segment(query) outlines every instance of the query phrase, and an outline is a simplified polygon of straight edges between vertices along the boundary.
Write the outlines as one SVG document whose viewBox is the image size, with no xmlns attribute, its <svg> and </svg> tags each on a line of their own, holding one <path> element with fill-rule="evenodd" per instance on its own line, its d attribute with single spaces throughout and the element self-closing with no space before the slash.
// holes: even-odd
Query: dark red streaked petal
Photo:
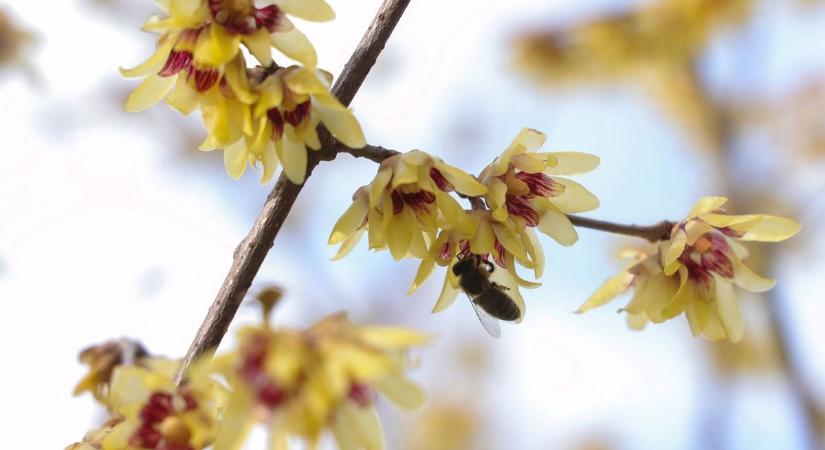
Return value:
<svg viewBox="0 0 825 450">
<path fill-rule="evenodd" d="M 147 424 L 142 426 L 135 431 L 129 439 L 128 444 L 133 447 L 144 449 L 157 449 L 163 437 L 163 435 L 152 426 Z"/>
<path fill-rule="evenodd" d="M 284 126 L 285 122 L 280 112 L 277 108 L 273 108 L 267 111 L 267 115 L 273 127 L 273 136 L 277 141 L 282 137 L 284 130 Z"/>
<path fill-rule="evenodd" d="M 391 193 L 391 197 L 393 205 L 393 214 L 395 215 L 400 214 L 403 209 L 404 203 L 403 197 L 401 193 L 394 189 Z"/>
<path fill-rule="evenodd" d="M 290 123 L 293 127 L 297 127 L 303 120 L 309 116 L 311 105 L 309 101 L 307 101 L 297 105 L 293 110 L 283 112 L 283 116 L 286 122 Z"/>
<path fill-rule="evenodd" d="M 190 79 L 193 79 L 195 87 L 198 92 L 204 92 L 208 90 L 217 83 L 219 75 L 218 71 L 212 68 L 204 69 L 190 68 L 189 73 Z"/>
<path fill-rule="evenodd" d="M 555 181 L 550 177 L 542 173 L 537 173 L 531 174 L 523 172 L 519 172 L 514 176 L 528 185 L 531 194 L 543 197 L 552 197 L 560 195 L 564 190 L 564 185 Z"/>
<path fill-rule="evenodd" d="M 540 220 L 538 212 L 533 209 L 525 198 L 518 196 L 508 196 L 506 200 L 506 206 L 508 213 L 520 217 L 524 219 L 527 225 L 533 227 L 537 226 Z"/>
<path fill-rule="evenodd" d="M 193 60 L 193 56 L 191 52 L 185 51 L 176 51 L 172 50 L 163 67 L 158 73 L 159 76 L 166 77 L 171 76 L 176 74 L 183 70 L 189 69 Z"/>
<path fill-rule="evenodd" d="M 439 170 L 435 168 L 430 168 L 430 176 L 433 181 L 439 189 L 445 192 L 451 192 L 455 189 L 453 185 L 449 182 Z"/>
<path fill-rule="evenodd" d="M 167 417 L 175 412 L 173 398 L 171 394 L 163 392 L 155 392 L 150 397 L 146 405 L 140 410 L 140 417 L 143 422 L 148 424 L 161 422 Z"/>
<path fill-rule="evenodd" d="M 495 254 L 494 252 L 493 258 L 497 265 L 501 267 L 506 267 L 505 258 L 506 254 L 506 250 L 499 240 L 496 237 L 494 244 Z"/>
<path fill-rule="evenodd" d="M 701 254 L 701 264 L 703 269 L 714 272 L 723 277 L 728 278 L 732 278 L 734 274 L 733 264 L 730 258 L 722 251 L 717 249 Z"/>
<path fill-rule="evenodd" d="M 258 28 L 266 28 L 269 32 L 274 32 L 280 28 L 282 21 L 284 17 L 284 13 L 275 5 L 270 5 L 262 8 L 257 8 L 254 14 L 255 21 Z"/>
<path fill-rule="evenodd" d="M 348 397 L 361 407 L 365 407 L 370 405 L 373 401 L 373 393 L 371 389 L 367 386 L 363 384 L 357 383 L 352 385 Z"/>
<path fill-rule="evenodd" d="M 402 198 L 405 204 L 409 205 L 414 209 L 418 211 L 428 210 L 431 204 L 435 203 L 435 196 L 433 193 L 426 191 L 420 191 L 418 192 L 402 194 Z"/>
</svg>

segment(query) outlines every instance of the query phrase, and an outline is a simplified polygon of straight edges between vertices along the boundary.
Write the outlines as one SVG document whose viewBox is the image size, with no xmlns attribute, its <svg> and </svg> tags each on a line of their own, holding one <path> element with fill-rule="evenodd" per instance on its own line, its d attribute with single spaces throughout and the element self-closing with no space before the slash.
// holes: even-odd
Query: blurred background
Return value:
<svg viewBox="0 0 825 450">
<path fill-rule="evenodd" d="M 302 326 L 343 308 L 358 322 L 404 324 L 439 335 L 437 343 L 416 354 L 420 365 L 413 373 L 432 397 L 428 407 L 412 414 L 381 404 L 390 449 L 825 449 L 825 332 L 819 323 L 825 316 L 822 220 L 825 209 L 825 2 L 794 0 L 414 0 L 352 105 L 370 143 L 400 150 L 421 148 L 475 174 L 500 153 L 524 125 L 548 133 L 547 151 L 576 150 L 600 155 L 602 167 L 578 179 L 600 198 L 603 205 L 589 217 L 641 224 L 681 218 L 702 195 L 730 195 L 732 212 L 785 214 L 804 224 L 800 235 L 772 248 L 752 246 L 754 265 L 780 282 L 769 294 L 741 296 L 749 328 L 740 344 L 710 344 L 693 338 L 683 317 L 639 332 L 629 330 L 613 305 L 581 316 L 572 313 L 604 279 L 622 268 L 614 256 L 619 249 L 646 243 L 583 229 L 572 249 L 544 240 L 548 268 L 542 289 L 524 291 L 528 312 L 523 325 L 505 326 L 500 341 L 488 338 L 465 301 L 435 316 L 429 313 L 440 288 L 440 272 L 410 298 L 404 295 L 416 269 L 416 261 L 394 262 L 388 253 L 369 253 L 364 242 L 346 260 L 332 263 L 326 236 L 357 188 L 373 179 L 375 164 L 344 155 L 314 171 L 257 279 L 283 285 L 287 293 L 274 318 L 277 323 Z M 0 418 L 6 448 L 64 448 L 104 418 L 90 397 L 71 398 L 71 390 L 84 371 L 75 356 L 86 345 L 121 336 L 137 337 L 152 353 L 178 356 L 184 353 L 229 267 L 235 246 L 245 236 L 271 186 L 260 186 L 252 170 L 238 183 L 225 176 L 221 154 L 196 151 L 204 135 L 197 117 L 183 117 L 162 104 L 136 116 L 122 112 L 123 99 L 138 82 L 120 78 L 116 67 L 136 65 L 151 53 L 155 40 L 138 29 L 155 7 L 149 0 L 67 0 L 46 3 L 17 0 L 0 4 L 0 134 L 4 138 L 0 170 L 0 336 L 3 360 Z M 378 8 L 380 0 L 329 0 L 339 18 L 327 24 L 298 23 L 318 49 L 320 65 L 338 74 Z M 257 321 L 257 309 L 243 307 L 235 324 Z"/>
</svg>

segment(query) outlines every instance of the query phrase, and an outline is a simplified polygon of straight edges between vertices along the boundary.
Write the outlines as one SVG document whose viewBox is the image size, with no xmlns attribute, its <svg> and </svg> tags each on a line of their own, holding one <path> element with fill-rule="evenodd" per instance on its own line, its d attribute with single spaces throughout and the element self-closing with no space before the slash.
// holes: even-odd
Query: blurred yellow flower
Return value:
<svg viewBox="0 0 825 450">
<path fill-rule="evenodd" d="M 238 81 L 232 90 L 250 94 L 254 100 L 247 103 L 239 96 L 204 108 L 204 118 L 209 134 L 200 148 L 205 151 L 224 147 L 224 157 L 227 173 L 236 180 L 242 175 L 248 162 L 255 164 L 260 161 L 263 165 L 262 182 L 270 181 L 279 160 L 283 166 L 284 172 L 293 183 L 300 184 L 304 181 L 308 162 L 307 147 L 316 150 L 322 148 L 316 129 L 322 123 L 338 141 L 351 148 L 362 148 L 366 142 L 360 125 L 354 115 L 329 92 L 333 75 L 323 70 L 298 66 L 291 66 L 270 71 L 255 71 L 250 86 Z M 245 81 L 245 76 L 238 76 L 239 81 Z"/>
<path fill-rule="evenodd" d="M 483 195 L 487 189 L 472 176 L 455 167 L 446 164 L 440 159 L 419 150 L 414 150 L 393 156 L 383 161 L 374 180 L 356 192 L 352 204 L 336 223 L 329 239 L 330 245 L 341 243 L 336 259 L 343 257 L 357 244 L 364 232 L 368 232 L 369 246 L 372 250 L 388 248 L 395 260 L 410 256 L 425 260 L 428 256 L 428 245 L 435 239 L 438 229 L 449 226 L 471 233 L 475 226 L 464 209 L 449 193 L 455 191 L 464 196 L 475 197 Z"/>
<path fill-rule="evenodd" d="M 268 422 L 271 449 L 287 449 L 287 437 L 300 437 L 315 446 L 324 430 L 331 430 L 341 449 L 383 449 L 381 425 L 374 404 L 374 391 L 378 391 L 403 408 L 418 408 L 424 401 L 424 394 L 418 386 L 404 376 L 405 363 L 403 352 L 412 347 L 426 343 L 430 338 L 412 330 L 386 327 L 359 327 L 352 324 L 343 313 L 325 318 L 305 331 L 271 328 L 265 325 L 245 328 L 239 331 L 239 349 L 215 359 L 212 364 L 214 370 L 227 378 L 232 392 L 214 446 L 214 450 L 237 450 L 242 444 L 255 421 Z"/>
<path fill-rule="evenodd" d="M 536 153 L 546 140 L 546 135 L 536 130 L 525 128 L 520 132 L 501 156 L 483 170 L 479 178 L 488 189 L 484 197 L 495 220 L 503 221 L 509 217 L 515 218 L 530 227 L 535 227 L 561 244 L 569 246 L 576 242 L 578 235 L 566 214 L 594 210 L 600 205 L 598 199 L 580 184 L 557 175 L 571 175 L 590 172 L 598 166 L 600 158 L 589 154 L 573 152 Z"/>
<path fill-rule="evenodd" d="M 74 395 L 78 395 L 86 391 L 90 391 L 99 402 L 104 403 L 107 396 L 112 374 L 115 368 L 122 365 L 143 365 L 149 357 L 148 353 L 138 342 L 125 339 L 120 339 L 106 342 L 102 344 L 91 346 L 80 352 L 79 361 L 89 366 L 89 372 L 74 388 Z"/>
<path fill-rule="evenodd" d="M 754 293 L 771 289 L 776 281 L 756 274 L 742 262 L 749 254 L 740 241 L 778 242 L 789 238 L 799 232 L 800 225 L 791 219 L 768 215 L 727 215 L 721 209 L 728 199 L 721 197 L 704 197 L 696 204 L 684 221 L 674 226 L 670 239 L 660 243 L 657 254 L 644 257 L 625 271 L 604 283 L 578 311 L 583 312 L 606 303 L 632 286 L 637 288 L 633 298 L 624 309 L 638 324 L 648 320 L 659 323 L 685 313 L 694 336 L 701 336 L 709 340 L 728 340 L 735 342 L 742 338 L 745 326 L 733 285 Z"/>
<path fill-rule="evenodd" d="M 114 426 L 123 421 L 123 417 L 113 417 L 108 420 L 99 428 L 91 430 L 84 436 L 81 442 L 78 442 L 65 447 L 65 450 L 98 450 L 102 449 L 102 442 L 111 432 Z"/>
<path fill-rule="evenodd" d="M 177 366 L 177 361 L 167 361 L 167 364 L 157 364 L 151 368 L 132 366 L 121 366 L 115 370 L 108 399 L 109 407 L 115 415 L 123 417 L 123 421 L 115 425 L 109 434 L 102 439 L 102 450 L 137 450 L 142 449 L 175 450 L 179 449 L 200 450 L 210 445 L 215 435 L 219 411 L 223 407 L 224 393 L 222 388 L 204 375 L 192 374 L 181 387 L 175 387 L 172 377 Z"/>
<path fill-rule="evenodd" d="M 19 28 L 4 11 L 0 11 L 0 67 L 9 66 L 21 66 L 28 69 L 25 51 L 34 40 L 31 34 Z"/>
</svg>

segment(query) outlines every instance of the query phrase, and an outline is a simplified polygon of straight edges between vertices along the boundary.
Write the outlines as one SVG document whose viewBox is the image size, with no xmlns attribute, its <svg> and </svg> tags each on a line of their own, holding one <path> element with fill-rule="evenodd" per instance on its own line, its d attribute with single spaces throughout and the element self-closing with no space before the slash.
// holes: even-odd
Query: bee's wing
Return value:
<svg viewBox="0 0 825 450">
<path fill-rule="evenodd" d="M 470 302 L 480 322 L 487 333 L 494 338 L 500 338 L 501 334 L 501 331 L 498 320 L 490 315 L 485 311 L 470 298 Z"/>
</svg>

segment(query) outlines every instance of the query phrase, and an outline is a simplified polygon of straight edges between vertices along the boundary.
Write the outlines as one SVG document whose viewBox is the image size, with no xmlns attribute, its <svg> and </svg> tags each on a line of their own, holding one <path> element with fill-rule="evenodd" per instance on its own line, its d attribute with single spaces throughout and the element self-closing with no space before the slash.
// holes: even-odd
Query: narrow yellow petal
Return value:
<svg viewBox="0 0 825 450">
<path fill-rule="evenodd" d="M 306 173 L 307 165 L 307 151 L 303 143 L 297 142 L 291 127 L 287 125 L 285 132 L 278 146 L 276 143 L 276 151 L 283 167 L 284 172 L 291 182 L 295 184 L 303 184 Z"/>
<path fill-rule="evenodd" d="M 564 246 L 572 246 L 578 239 L 578 234 L 567 216 L 559 211 L 552 209 L 548 209 L 543 214 L 538 225 L 538 229 L 555 240 L 560 244 Z"/>
<path fill-rule="evenodd" d="M 670 275 L 676 272 L 681 265 L 678 260 L 684 252 L 687 241 L 687 235 L 683 230 L 679 230 L 673 236 L 670 242 L 664 257 L 664 272 L 666 275 Z"/>
<path fill-rule="evenodd" d="M 567 213 L 574 213 L 590 211 L 598 208 L 600 204 L 599 199 L 580 184 L 568 179 L 558 177 L 553 180 L 565 186 L 565 189 L 559 196 L 553 197 L 549 200 L 561 211 Z"/>
<path fill-rule="evenodd" d="M 356 197 L 352 203 L 337 221 L 334 226 L 327 243 L 331 245 L 341 242 L 356 231 L 363 223 L 367 216 L 369 208 L 367 198 L 362 195 Z"/>
<path fill-rule="evenodd" d="M 248 150 L 244 139 L 241 139 L 229 146 L 224 151 L 224 161 L 227 174 L 233 179 L 238 180 L 244 172 L 247 165 L 248 157 Z"/>
<path fill-rule="evenodd" d="M 591 172 L 600 165 L 600 157 L 586 153 L 574 152 L 554 152 L 545 154 L 556 163 L 549 166 L 543 172 L 549 175 L 573 175 Z"/>
<path fill-rule="evenodd" d="M 177 80 L 177 76 L 167 77 L 163 77 L 156 75 L 149 75 L 128 97 L 125 104 L 125 110 L 128 112 L 140 112 L 154 105 L 163 99 L 169 92 L 175 84 Z"/>
<path fill-rule="evenodd" d="M 333 9 L 323 0 L 277 0 L 273 2 L 286 13 L 305 20 L 312 21 L 316 21 L 320 22 L 333 20 L 335 16 Z"/>
<path fill-rule="evenodd" d="M 157 48 L 155 52 L 146 60 L 142 63 L 135 67 L 130 69 L 120 68 L 119 70 L 122 76 L 130 78 L 146 76 L 152 74 L 157 74 L 164 66 L 177 39 L 177 32 L 166 36 L 163 41 Z"/>
<path fill-rule="evenodd" d="M 380 378 L 372 383 L 374 387 L 397 406 L 409 410 L 417 409 L 423 406 L 426 402 L 426 395 L 419 385 L 407 379 L 397 375 L 391 375 Z"/>
<path fill-rule="evenodd" d="M 288 57 L 310 68 L 314 68 L 317 64 L 317 54 L 312 44 L 302 32 L 296 28 L 284 31 L 279 31 L 271 34 L 270 39 L 271 44 L 277 48 L 282 53 Z"/>
<path fill-rule="evenodd" d="M 744 333 L 745 325 L 737 299 L 731 282 L 714 275 L 715 281 L 716 303 L 718 316 L 728 338 L 732 342 L 738 342 L 742 337 Z"/>
<path fill-rule="evenodd" d="M 797 234 L 801 229 L 801 225 L 791 219 L 776 216 L 766 215 L 760 215 L 761 220 L 754 225 L 746 229 L 745 234 L 739 239 L 747 241 L 778 242 L 789 238 Z"/>
<path fill-rule="evenodd" d="M 764 277 L 755 273 L 741 261 L 736 258 L 732 258 L 734 269 L 733 283 L 745 290 L 752 292 L 763 292 L 769 290 L 774 287 L 776 281 L 770 278 Z"/>
<path fill-rule="evenodd" d="M 445 275 L 443 286 L 435 305 L 432 310 L 433 313 L 441 312 L 453 304 L 461 290 L 453 285 L 450 281 L 451 273 L 449 266 Z"/>
<path fill-rule="evenodd" d="M 580 314 L 601 306 L 609 302 L 618 296 L 626 292 L 633 280 L 634 276 L 626 271 L 624 271 L 608 279 L 574 312 Z"/>
<path fill-rule="evenodd" d="M 384 191 L 388 186 L 393 175 L 393 171 L 391 167 L 382 167 L 377 174 L 369 186 L 369 205 L 372 209 L 376 207 L 381 199 Z"/>
<path fill-rule="evenodd" d="M 260 63 L 262 67 L 268 67 L 273 63 L 271 48 L 272 42 L 269 31 L 265 28 L 260 28 L 252 33 L 242 37 L 242 41 L 249 51 Z"/>
<path fill-rule="evenodd" d="M 451 166 L 439 161 L 435 161 L 434 166 L 455 188 L 459 192 L 467 196 L 475 197 L 483 195 L 487 193 L 487 187 L 482 184 L 473 176 L 456 167 Z"/>
<path fill-rule="evenodd" d="M 716 196 L 710 196 L 702 198 L 696 203 L 687 216 L 688 219 L 703 214 L 715 211 L 722 207 L 727 202 L 727 198 Z"/>
<path fill-rule="evenodd" d="M 341 259 L 347 255 L 356 247 L 363 235 L 365 231 L 364 229 L 359 229 L 353 234 L 346 238 L 339 248 L 338 252 L 333 256 L 332 260 L 335 261 Z"/>
<path fill-rule="evenodd" d="M 317 113 L 321 121 L 328 130 L 342 143 L 348 147 L 353 148 L 362 148 L 366 145 L 366 141 L 359 123 L 351 111 L 338 102 L 332 95 L 322 96 L 313 97 L 312 106 Z"/>
<path fill-rule="evenodd" d="M 387 243 L 393 258 L 397 261 L 405 257 L 410 247 L 414 233 L 420 233 L 417 226 L 417 222 L 410 208 L 404 207 L 400 213 L 391 217 L 389 226 L 387 230 Z"/>
</svg>

